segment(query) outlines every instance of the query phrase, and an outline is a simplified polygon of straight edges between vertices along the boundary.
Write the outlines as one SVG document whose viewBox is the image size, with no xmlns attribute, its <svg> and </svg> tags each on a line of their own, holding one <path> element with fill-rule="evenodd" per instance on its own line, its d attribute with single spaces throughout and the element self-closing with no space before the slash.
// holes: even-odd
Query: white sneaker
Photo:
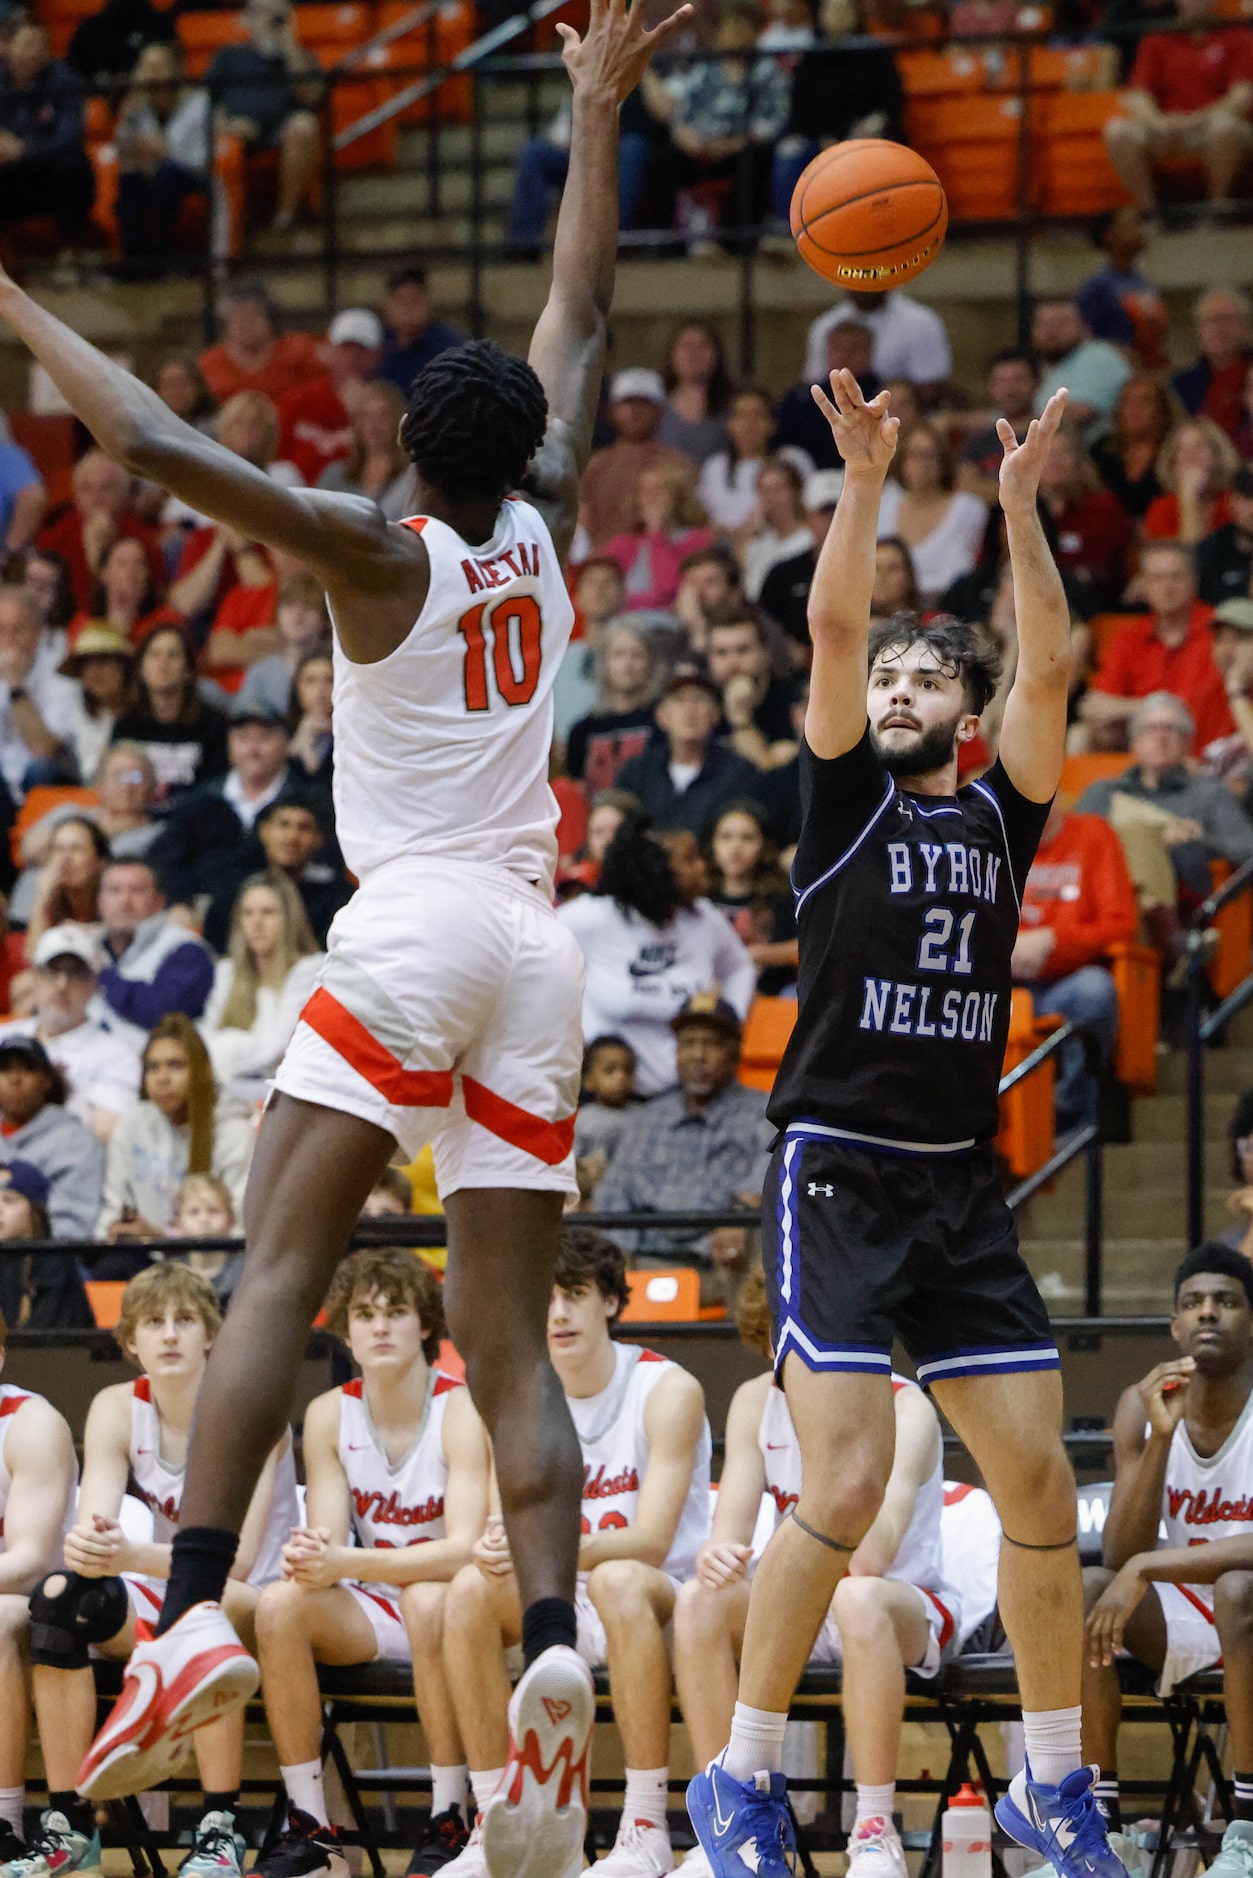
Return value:
<svg viewBox="0 0 1253 1878">
<path fill-rule="evenodd" d="M 482 1812 L 483 1846 L 489 1878 L 574 1878 L 583 1870 L 583 1844 L 586 1830 L 588 1759 L 596 1708 L 593 1677 L 575 1650 L 557 1645 L 539 1656 L 517 1685 L 509 1706 L 510 1746 L 504 1779 Z"/>
<path fill-rule="evenodd" d="M 848 1846 L 849 1862 L 845 1878 L 909 1878 L 907 1862 L 901 1840 L 891 1819 L 883 1816 L 873 1816 L 862 1819 L 856 1826 Z"/>
<path fill-rule="evenodd" d="M 703 1848 L 698 1843 L 689 1851 L 681 1862 L 675 1869 L 675 1878 L 704 1878 L 714 1878 L 712 1867 Z"/>
<path fill-rule="evenodd" d="M 440 1878 L 491 1878 L 483 1849 L 483 1818 L 481 1813 L 476 1816 L 468 1842 L 456 1858 L 444 1867 Z"/>
<path fill-rule="evenodd" d="M 133 1794 L 167 1780 L 190 1752 L 194 1730 L 241 1707 L 256 1690 L 261 1677 L 256 1661 L 247 1653 L 218 1603 L 204 1602 L 193 1606 L 163 1635 L 138 1641 L 127 1664 L 122 1692 L 79 1769 L 78 1790 L 86 1799 L 107 1800 Z"/>
<path fill-rule="evenodd" d="M 663 1878 L 674 1870 L 674 1858 L 667 1827 L 642 1819 L 627 1819 L 623 1816 L 614 1846 L 608 1857 L 595 1866 L 596 1878 Z"/>
</svg>

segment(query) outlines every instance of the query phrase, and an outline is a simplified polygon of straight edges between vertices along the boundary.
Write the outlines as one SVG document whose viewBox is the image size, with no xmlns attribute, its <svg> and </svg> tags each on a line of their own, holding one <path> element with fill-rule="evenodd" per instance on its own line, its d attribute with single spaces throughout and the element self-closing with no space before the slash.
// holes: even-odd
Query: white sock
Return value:
<svg viewBox="0 0 1253 1878">
<path fill-rule="evenodd" d="M 721 1764 L 734 1780 L 749 1782 L 758 1771 L 781 1772 L 782 1751 L 787 1714 L 758 1710 L 736 1701 L 730 1741 L 720 1758 Z"/>
<path fill-rule="evenodd" d="M 439 1816 L 457 1805 L 464 1813 L 468 1772 L 466 1766 L 445 1767 L 432 1764 L 430 1769 L 432 1781 L 431 1811 L 433 1816 Z"/>
<path fill-rule="evenodd" d="M 623 1821 L 639 1820 L 667 1831 L 667 1813 L 669 1768 L 664 1766 L 656 1769 L 640 1770 L 627 1767 L 625 1771 L 625 1798 L 623 1810 Z"/>
<path fill-rule="evenodd" d="M 25 1787 L 19 1786 L 11 1789 L 0 1789 L 0 1820 L 8 1824 L 19 1838 L 24 1838 L 23 1817 Z"/>
<path fill-rule="evenodd" d="M 490 1770 L 469 1770 L 469 1778 L 476 1811 L 481 1813 L 503 1780 L 505 1771 L 504 1766 Z"/>
<path fill-rule="evenodd" d="M 856 1790 L 855 1831 L 864 1819 L 880 1818 L 890 1830 L 893 1826 L 893 1815 L 895 1788 L 895 1782 L 884 1785 L 875 1786 L 858 1784 Z"/>
<path fill-rule="evenodd" d="M 1054 1787 L 1082 1766 L 1081 1738 L 1081 1706 L 1050 1710 L 1022 1713 L 1026 1756 L 1032 1781 Z"/>
<path fill-rule="evenodd" d="M 329 1824 L 324 1792 L 323 1766 L 319 1758 L 302 1763 L 280 1767 L 280 1773 L 289 1799 L 293 1807 L 311 1816 L 321 1825 Z"/>
</svg>

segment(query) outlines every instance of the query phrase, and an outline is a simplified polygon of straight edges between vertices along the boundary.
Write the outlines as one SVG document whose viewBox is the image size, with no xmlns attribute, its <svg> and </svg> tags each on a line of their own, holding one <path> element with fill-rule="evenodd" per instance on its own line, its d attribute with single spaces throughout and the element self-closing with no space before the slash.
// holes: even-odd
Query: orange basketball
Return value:
<svg viewBox="0 0 1253 1878">
<path fill-rule="evenodd" d="M 836 286 L 854 292 L 880 292 L 899 286 L 921 273 L 939 254 L 948 226 L 948 207 L 942 184 L 926 160 L 905 146 L 881 139 L 853 139 L 825 149 L 808 165 L 797 182 L 791 201 L 790 227 L 802 257 L 814 271 Z"/>
</svg>

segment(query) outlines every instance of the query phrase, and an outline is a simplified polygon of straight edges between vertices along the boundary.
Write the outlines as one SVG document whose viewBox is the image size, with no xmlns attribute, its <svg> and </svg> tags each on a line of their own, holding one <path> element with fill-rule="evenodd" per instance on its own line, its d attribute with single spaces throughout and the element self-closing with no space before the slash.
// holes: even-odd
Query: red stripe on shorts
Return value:
<svg viewBox="0 0 1253 1878">
<path fill-rule="evenodd" d="M 553 1122 L 547 1122 L 493 1092 L 483 1085 L 462 1074 L 462 1090 L 467 1117 L 501 1139 L 551 1166 L 557 1165 L 567 1157 L 573 1145 L 575 1115 Z"/>
<path fill-rule="evenodd" d="M 1178 1584 L 1176 1588 L 1183 1596 L 1210 1624 L 1216 1628 L 1216 1621 L 1213 1613 L 1204 1602 L 1188 1585 Z"/>
<path fill-rule="evenodd" d="M 925 1598 L 929 1600 L 941 1617 L 941 1628 L 939 1638 L 939 1646 L 941 1650 L 946 1648 L 954 1632 L 955 1622 L 953 1615 L 939 1597 L 929 1589 L 921 1586 L 917 1587 Z"/>
<path fill-rule="evenodd" d="M 301 1018 L 353 1068 L 377 1089 L 392 1106 L 414 1108 L 446 1108 L 451 1104 L 453 1081 L 451 1071 L 407 1071 L 349 1010 L 322 986 L 311 995 L 301 1014 Z"/>
</svg>

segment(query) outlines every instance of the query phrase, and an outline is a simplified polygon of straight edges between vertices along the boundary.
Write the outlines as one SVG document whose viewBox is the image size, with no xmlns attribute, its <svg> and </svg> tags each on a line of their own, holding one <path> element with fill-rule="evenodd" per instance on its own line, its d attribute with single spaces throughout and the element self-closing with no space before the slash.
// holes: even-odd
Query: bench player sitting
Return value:
<svg viewBox="0 0 1253 1878">
<path fill-rule="evenodd" d="M 596 1867 L 597 1878 L 648 1878 L 671 1872 L 673 1861 L 667 1822 L 671 1673 L 666 1639 L 680 1583 L 689 1576 L 709 1527 L 710 1439 L 702 1389 L 696 1379 L 671 1361 L 613 1339 L 611 1331 L 628 1299 L 624 1257 L 613 1243 L 590 1228 L 567 1228 L 562 1235 L 548 1320 L 549 1351 L 579 1435 L 584 1471 L 577 1608 L 579 1652 L 591 1668 L 607 1665 L 626 1766 L 626 1800 L 615 1847 Z M 475 1562 L 456 1577 L 450 1594 L 445 1633 L 447 1674 L 470 1759 L 473 1793 L 480 1811 L 503 1777 L 508 1745 L 509 1679 L 505 1651 L 521 1639 L 521 1608 L 503 1526 L 493 1519 L 475 1552 Z M 478 1825 L 468 1846 L 446 1873 L 451 1878 L 488 1878 Z M 581 1848 L 577 1865 L 550 1878 L 569 1878 L 583 1868 Z M 583 1764 L 566 1778 L 587 1780 Z"/>
<path fill-rule="evenodd" d="M 65 1571 L 55 1571 L 38 1585 L 31 1598 L 31 1651 L 36 1714 L 53 1810 L 28 1861 L 3 1869 L 3 1878 L 41 1878 L 100 1867 L 92 1804 L 72 1798 L 76 1774 L 95 1726 L 96 1698 L 88 1645 L 105 1657 L 126 1658 L 135 1642 L 138 1622 L 152 1624 L 160 1613 L 179 1516 L 191 1425 L 209 1351 L 222 1321 L 208 1281 L 177 1262 L 149 1267 L 129 1282 L 123 1295 L 116 1340 L 143 1372 L 135 1381 L 109 1385 L 94 1398 L 85 1425 L 83 1474 L 76 1522 L 65 1538 Z M 268 1458 L 248 1513 L 223 1607 L 242 1634 L 251 1638 L 259 1588 L 280 1574 L 281 1549 L 299 1515 L 290 1433 Z M 230 1878 L 241 1871 L 245 1842 L 233 1829 L 242 1769 L 243 1711 L 208 1724 L 194 1735 L 205 1807 L 182 1871 L 192 1878 Z M 154 1514 L 151 1542 L 131 1542 L 119 1521 L 129 1478 Z"/>
<path fill-rule="evenodd" d="M 6 1873 L 43 1874 L 50 1868 L 23 1844 L 24 1777 L 29 1717 L 27 1650 L 30 1592 L 60 1556 L 62 1536 L 72 1515 L 77 1469 L 71 1432 L 64 1418 L 44 1397 L 0 1381 L 0 1854 Z M 76 1798 L 71 1790 L 52 1794 L 44 1819 Z M 0 1315 L 0 1368 L 3 1360 L 8 1328 Z M 27 1165 L 15 1162 L 14 1171 Z"/>
<path fill-rule="evenodd" d="M 961 1602 L 941 1576 L 942 1446 L 937 1414 L 918 1386 L 894 1376 L 895 1454 L 882 1505 L 839 1585 L 811 1661 L 842 1662 L 845 1724 L 857 1783 L 855 1824 L 848 1849 L 850 1878 L 908 1878 L 904 1851 L 893 1821 L 896 1763 L 905 1702 L 905 1670 L 934 1677 L 946 1650 L 957 1646 Z M 799 1502 L 800 1454 L 786 1399 L 770 1371 L 740 1386 L 728 1412 L 724 1463 L 711 1536 L 698 1555 L 696 1576 L 680 1589 L 675 1619 L 675 1665 L 679 1696 L 698 1766 L 712 1760 L 728 1737 L 736 1702 L 736 1669 L 747 1617 L 755 1529 L 764 1491 L 775 1503 L 777 1524 Z M 744 1282 L 736 1313 L 741 1340 L 766 1360 L 771 1360 L 770 1321 L 763 1274 L 757 1267 Z M 712 1868 L 698 1845 L 680 1867 L 685 1878 L 705 1878 Z"/>
<path fill-rule="evenodd" d="M 1114 1421 L 1115 1480 L 1103 1536 L 1105 1567 L 1084 1572 L 1088 1616 L 1082 1718 L 1084 1758 L 1100 1767 L 1095 1797 L 1113 1826 L 1120 1825 L 1116 1749 L 1121 1703 L 1115 1660 L 1121 1648 L 1159 1674 L 1158 1692 L 1166 1696 L 1183 1678 L 1221 1661 L 1234 1774 L 1234 1814 L 1210 1872 L 1220 1878 L 1246 1878 L 1253 1869 L 1253 1267 L 1239 1252 L 1213 1243 L 1190 1254 L 1176 1273 L 1172 1335 L 1180 1353 L 1122 1394 Z"/>
<path fill-rule="evenodd" d="M 303 1878 L 332 1869 L 347 1878 L 325 1805 L 321 1758 L 322 1710 L 316 1663 L 348 1665 L 387 1659 L 412 1662 L 416 1704 L 431 1758 L 432 1812 L 410 1868 L 411 1875 L 440 1871 L 466 1845 L 466 1768 L 443 1666 L 443 1624 L 448 1585 L 483 1532 L 487 1516 L 490 1466 L 486 1434 L 464 1386 L 436 1368 L 444 1322 L 440 1284 L 411 1252 L 391 1247 L 358 1251 L 340 1265 L 328 1296 L 327 1325 L 348 1346 L 361 1377 L 314 1399 L 306 1412 L 303 1443 L 307 1485 L 306 1525 L 293 1532 L 283 1554 L 283 1577 L 263 1592 L 256 1618 L 263 1692 L 289 1804 L 287 1829 L 256 1865 L 263 1878 Z"/>
</svg>

